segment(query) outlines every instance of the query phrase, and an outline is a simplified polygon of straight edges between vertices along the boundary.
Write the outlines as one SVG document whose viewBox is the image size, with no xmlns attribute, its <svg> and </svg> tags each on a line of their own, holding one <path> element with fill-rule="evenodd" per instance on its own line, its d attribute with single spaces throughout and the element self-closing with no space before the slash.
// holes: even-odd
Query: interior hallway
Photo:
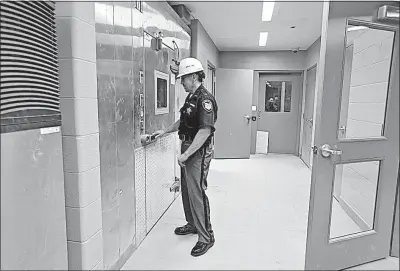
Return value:
<svg viewBox="0 0 400 271">
<path fill-rule="evenodd" d="M 186 224 L 182 207 L 181 196 L 177 198 L 125 265 L 121 270 L 138 270 L 151 269 L 155 270 L 224 269 L 249 269 L 300 270 L 304 269 L 310 182 L 310 171 L 298 157 L 287 155 L 258 155 L 253 156 L 248 160 L 212 160 L 208 179 L 209 187 L 208 192 L 211 208 L 211 218 L 217 243 L 203 256 L 195 258 L 190 255 L 190 251 L 197 241 L 197 235 L 177 236 L 173 233 L 175 227 Z M 339 207 L 333 209 L 338 219 L 335 223 L 336 236 L 355 228 L 354 224 Z"/>
</svg>

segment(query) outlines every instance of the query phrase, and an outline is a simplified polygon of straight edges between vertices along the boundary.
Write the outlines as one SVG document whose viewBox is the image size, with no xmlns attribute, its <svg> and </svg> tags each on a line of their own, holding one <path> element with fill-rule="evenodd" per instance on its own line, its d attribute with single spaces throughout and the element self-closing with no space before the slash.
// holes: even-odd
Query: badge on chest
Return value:
<svg viewBox="0 0 400 271">
<path fill-rule="evenodd" d="M 186 110 L 184 111 L 188 116 L 192 115 L 195 111 L 196 107 L 195 105 L 191 103 L 187 103 Z"/>
</svg>

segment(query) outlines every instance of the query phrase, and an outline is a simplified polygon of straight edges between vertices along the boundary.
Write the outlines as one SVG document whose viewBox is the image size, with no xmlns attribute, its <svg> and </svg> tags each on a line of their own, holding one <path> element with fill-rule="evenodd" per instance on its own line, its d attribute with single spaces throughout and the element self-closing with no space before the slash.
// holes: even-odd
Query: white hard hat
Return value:
<svg viewBox="0 0 400 271">
<path fill-rule="evenodd" d="M 204 71 L 203 67 L 200 61 L 194 58 L 186 58 L 182 60 L 179 65 L 179 73 L 177 77 L 177 79 L 185 75 L 195 73 L 200 71 Z"/>
</svg>

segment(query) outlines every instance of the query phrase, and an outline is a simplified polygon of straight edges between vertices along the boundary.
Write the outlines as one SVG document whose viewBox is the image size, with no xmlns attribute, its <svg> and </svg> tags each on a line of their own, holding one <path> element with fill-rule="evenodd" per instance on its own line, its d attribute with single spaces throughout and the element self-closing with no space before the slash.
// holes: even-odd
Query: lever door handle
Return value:
<svg viewBox="0 0 400 271">
<path fill-rule="evenodd" d="M 342 151 L 340 150 L 336 150 L 332 148 L 329 144 L 324 144 L 321 148 L 321 155 L 326 158 L 330 157 L 332 155 L 338 156 L 342 155 Z"/>
</svg>

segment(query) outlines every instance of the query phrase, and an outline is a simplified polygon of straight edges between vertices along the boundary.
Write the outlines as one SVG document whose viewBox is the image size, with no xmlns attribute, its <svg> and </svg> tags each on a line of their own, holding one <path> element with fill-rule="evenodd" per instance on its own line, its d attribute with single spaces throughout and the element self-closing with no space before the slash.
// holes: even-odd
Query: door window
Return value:
<svg viewBox="0 0 400 271">
<path fill-rule="evenodd" d="M 354 234 L 374 229 L 374 223 L 376 196 L 379 176 L 380 161 L 370 161 L 366 162 L 361 162 L 341 164 L 337 164 L 335 168 L 334 190 L 332 200 L 330 235 L 330 240 L 337 238 Z"/>
<path fill-rule="evenodd" d="M 347 48 L 351 48 L 352 52 L 345 57 L 345 67 L 350 66 L 344 69 L 342 95 L 341 103 L 342 111 L 340 119 L 339 138 L 361 138 L 383 136 L 383 131 L 387 100 L 391 62 L 394 44 L 394 32 L 381 29 L 375 29 L 365 26 L 352 25 L 350 23 L 347 27 Z"/>
<path fill-rule="evenodd" d="M 266 81 L 265 86 L 265 112 L 291 112 L 291 103 L 292 81 Z"/>
</svg>

